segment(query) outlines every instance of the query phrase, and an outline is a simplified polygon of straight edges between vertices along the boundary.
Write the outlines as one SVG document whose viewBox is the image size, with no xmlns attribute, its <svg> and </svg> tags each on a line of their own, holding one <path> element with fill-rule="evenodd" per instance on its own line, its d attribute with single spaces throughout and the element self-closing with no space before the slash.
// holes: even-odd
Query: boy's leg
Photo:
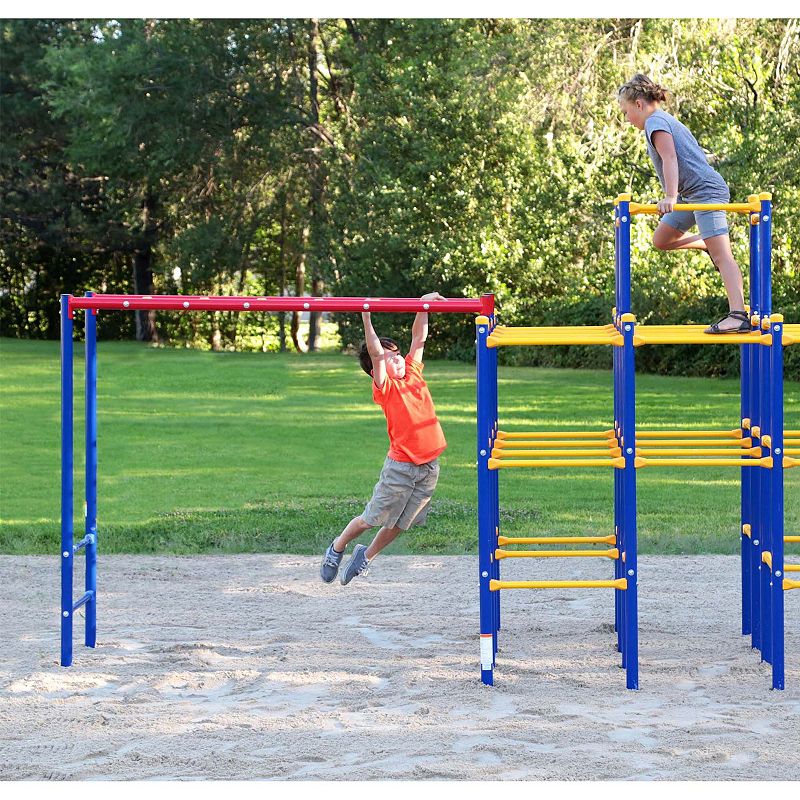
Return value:
<svg viewBox="0 0 800 800">
<path fill-rule="evenodd" d="M 343 552 L 348 544 L 359 537 L 366 531 L 375 526 L 369 524 L 360 516 L 352 519 L 338 537 L 333 542 L 334 549 L 339 553 Z"/>
<path fill-rule="evenodd" d="M 365 553 L 366 558 L 371 561 L 377 554 L 391 543 L 404 530 L 399 527 L 395 526 L 393 527 L 385 527 L 381 528 L 374 538 L 372 542 L 368 547 Z"/>
</svg>

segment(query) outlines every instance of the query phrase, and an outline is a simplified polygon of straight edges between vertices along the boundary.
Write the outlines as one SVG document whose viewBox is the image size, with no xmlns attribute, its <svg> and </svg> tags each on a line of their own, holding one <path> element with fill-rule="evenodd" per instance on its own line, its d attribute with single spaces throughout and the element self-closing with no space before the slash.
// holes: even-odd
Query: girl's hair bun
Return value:
<svg viewBox="0 0 800 800">
<path fill-rule="evenodd" d="M 643 99 L 649 102 L 661 102 L 666 100 L 666 89 L 660 85 L 654 82 L 648 77 L 641 73 L 636 73 L 629 81 L 622 85 L 618 91 L 618 96 L 632 102 Z"/>
</svg>

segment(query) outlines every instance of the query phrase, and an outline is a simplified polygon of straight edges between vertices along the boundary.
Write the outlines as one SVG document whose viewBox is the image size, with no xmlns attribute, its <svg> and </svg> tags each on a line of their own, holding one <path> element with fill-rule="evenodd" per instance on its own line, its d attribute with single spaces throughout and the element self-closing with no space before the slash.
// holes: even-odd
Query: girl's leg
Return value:
<svg viewBox="0 0 800 800">
<path fill-rule="evenodd" d="M 351 520 L 339 536 L 334 540 L 333 545 L 334 549 L 340 553 L 344 551 L 347 545 L 373 526 L 369 525 L 359 516 Z"/>
<path fill-rule="evenodd" d="M 682 231 L 664 222 L 660 222 L 655 231 L 653 237 L 653 243 L 656 248 L 662 250 L 691 249 L 708 250 L 707 246 L 699 234 L 693 234 Z"/>
<path fill-rule="evenodd" d="M 720 273 L 724 283 L 731 311 L 744 311 L 743 282 L 741 271 L 734 258 L 731 249 L 729 236 L 725 233 L 706 239 L 706 245 L 708 252 Z M 719 328 L 734 328 L 741 323 L 736 321 L 726 320 Z M 728 324 L 733 322 L 737 324 Z"/>
</svg>

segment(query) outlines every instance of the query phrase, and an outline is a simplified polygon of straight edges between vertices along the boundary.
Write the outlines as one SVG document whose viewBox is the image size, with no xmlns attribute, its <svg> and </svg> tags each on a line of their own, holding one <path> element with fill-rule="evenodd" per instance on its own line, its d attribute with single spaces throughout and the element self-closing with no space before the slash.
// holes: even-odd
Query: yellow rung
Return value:
<svg viewBox="0 0 800 800">
<path fill-rule="evenodd" d="M 600 432 L 592 431 L 560 431 L 538 432 L 508 432 L 500 430 L 497 433 L 497 439 L 501 440 L 514 439 L 557 439 L 561 438 L 570 439 L 579 439 L 583 438 L 596 439 L 611 439 L 615 437 L 615 431 L 609 430 Z"/>
<path fill-rule="evenodd" d="M 654 466 L 690 466 L 701 467 L 718 466 L 741 467 L 757 467 L 772 468 L 772 457 L 764 457 L 756 459 L 696 458 L 648 458 L 636 457 L 635 462 L 635 468 Z"/>
<path fill-rule="evenodd" d="M 787 456 L 784 456 L 782 462 L 783 468 L 788 469 L 800 465 L 800 459 L 795 458 Z"/>
<path fill-rule="evenodd" d="M 489 585 L 490 592 L 505 589 L 541 589 L 582 588 L 612 588 L 622 590 L 627 590 L 627 578 L 622 578 L 614 580 L 557 581 L 512 581 L 490 580 Z"/>
<path fill-rule="evenodd" d="M 734 439 L 647 439 L 638 443 L 642 446 L 650 448 L 675 447 L 707 447 L 712 446 L 716 448 L 727 448 L 730 452 L 734 452 L 739 448 L 750 448 L 754 446 L 751 436 L 746 438 Z M 641 438 L 637 433 L 637 440 Z"/>
<path fill-rule="evenodd" d="M 741 439 L 743 435 L 741 428 L 730 430 L 687 430 L 665 431 L 661 430 L 655 431 L 650 431 L 644 430 L 635 432 L 637 439 L 645 439 L 682 438 L 686 437 L 691 438 L 728 438 Z"/>
<path fill-rule="evenodd" d="M 523 468 L 527 467 L 540 468 L 583 467 L 614 467 L 620 469 L 625 469 L 625 460 L 622 456 L 614 458 L 601 458 L 593 459 L 587 458 L 565 459 L 529 459 L 523 460 L 490 458 L 488 462 L 488 469 L 493 470 L 504 468 Z"/>
<path fill-rule="evenodd" d="M 800 535 L 788 535 L 784 537 L 784 543 L 800 543 Z"/>
<path fill-rule="evenodd" d="M 745 203 L 677 203 L 673 205 L 673 210 L 678 211 L 706 211 L 721 210 L 730 213 L 738 213 L 743 214 L 758 213 L 761 209 L 759 200 Z M 658 206 L 655 204 L 643 204 L 631 202 L 629 206 L 630 215 L 643 214 L 648 214 L 652 215 L 659 214 Z"/>
<path fill-rule="evenodd" d="M 573 450 L 565 449 L 553 449 L 507 450 L 501 447 L 492 449 L 491 456 L 494 458 L 526 458 L 533 457 L 598 456 L 598 451 L 589 449 L 584 450 L 578 449 Z M 612 458 L 621 456 L 621 449 L 618 447 L 609 449 L 609 454 Z"/>
<path fill-rule="evenodd" d="M 800 564 L 791 564 L 789 565 L 784 565 L 784 572 L 800 572 Z"/>
<path fill-rule="evenodd" d="M 761 457 L 763 450 L 759 447 L 755 447 L 739 450 L 731 448 L 648 448 L 637 448 L 637 454 L 643 456 L 655 456 L 659 455 L 670 456 L 706 456 L 729 455 L 733 453 L 739 453 L 755 457 Z"/>
<path fill-rule="evenodd" d="M 796 581 L 787 579 L 783 579 L 783 590 L 785 591 L 795 589 L 800 589 L 800 581 Z"/>
<path fill-rule="evenodd" d="M 614 560 L 619 559 L 619 551 L 616 547 L 605 551 L 593 550 L 553 550 L 531 551 L 513 551 L 496 549 L 494 555 L 495 559 L 528 557 L 533 558 L 583 557 L 605 557 Z"/>
<path fill-rule="evenodd" d="M 537 545 L 554 544 L 607 544 L 611 545 L 616 543 L 616 536 L 612 534 L 604 537 L 599 536 L 595 537 L 512 537 L 498 536 L 498 545 L 515 544 Z"/>
<path fill-rule="evenodd" d="M 706 333 L 704 325 L 641 325 L 636 327 L 636 337 L 643 345 L 652 344 L 747 344 L 770 346 L 772 342 L 772 335 L 762 333 L 757 330 L 732 334 L 718 335 Z"/>
<path fill-rule="evenodd" d="M 784 430 L 784 437 L 787 438 L 800 437 L 800 430 Z"/>
<path fill-rule="evenodd" d="M 515 440 L 497 440 L 495 443 L 495 448 L 509 450 L 527 448 L 547 448 L 551 447 L 558 448 L 595 448 L 602 451 L 603 448 L 614 448 L 617 446 L 616 439 L 593 440 Z"/>
</svg>

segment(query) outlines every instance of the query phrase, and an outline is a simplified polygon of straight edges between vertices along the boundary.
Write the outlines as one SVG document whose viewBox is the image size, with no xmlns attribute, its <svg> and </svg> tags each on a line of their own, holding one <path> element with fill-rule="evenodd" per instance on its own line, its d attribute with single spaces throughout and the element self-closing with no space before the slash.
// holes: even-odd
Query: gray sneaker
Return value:
<svg viewBox="0 0 800 800">
<path fill-rule="evenodd" d="M 339 567 L 344 555 L 344 551 L 338 553 L 333 546 L 333 541 L 327 549 L 320 568 L 320 575 L 323 581 L 329 583 L 334 580 L 338 572 Z"/>
<path fill-rule="evenodd" d="M 365 555 L 367 547 L 360 544 L 355 546 L 351 559 L 345 567 L 340 578 L 341 585 L 347 585 L 352 579 L 358 575 L 366 575 L 369 567 L 369 562 Z"/>
</svg>

